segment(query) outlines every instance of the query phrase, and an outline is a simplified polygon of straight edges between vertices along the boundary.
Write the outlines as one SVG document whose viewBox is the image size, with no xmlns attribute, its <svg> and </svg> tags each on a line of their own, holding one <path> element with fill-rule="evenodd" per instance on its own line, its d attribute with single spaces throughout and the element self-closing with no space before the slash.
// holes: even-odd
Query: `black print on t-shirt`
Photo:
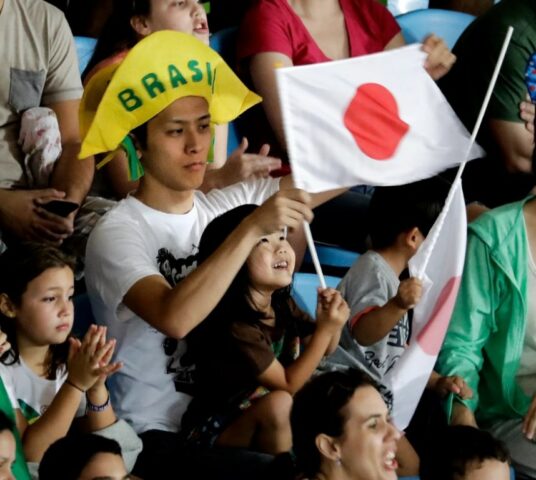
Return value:
<svg viewBox="0 0 536 480">
<path fill-rule="evenodd" d="M 168 337 L 164 340 L 163 345 L 164 353 L 169 357 L 166 366 L 166 374 L 174 374 L 174 382 L 176 391 L 182 392 L 194 396 L 194 385 L 195 365 L 191 354 L 186 349 L 185 342 L 181 342 L 180 347 L 177 339 Z"/>
<path fill-rule="evenodd" d="M 191 255 L 185 258 L 181 258 L 179 259 L 175 258 L 171 252 L 165 248 L 158 249 L 157 259 L 157 263 L 160 273 L 164 276 L 171 286 L 175 286 L 178 282 L 196 268 L 197 264 L 197 253 Z"/>
<path fill-rule="evenodd" d="M 399 321 L 395 326 L 390 332 L 388 338 L 387 345 L 400 348 L 405 348 L 408 341 L 409 335 L 409 326 L 408 321 L 406 316 L 403 321 Z"/>
<path fill-rule="evenodd" d="M 384 375 L 390 371 L 394 366 L 400 357 L 402 355 L 387 355 L 382 359 L 375 354 L 377 353 L 373 350 L 365 350 L 365 359 L 368 365 L 374 367 L 378 370 L 382 372 L 382 375 Z"/>
</svg>

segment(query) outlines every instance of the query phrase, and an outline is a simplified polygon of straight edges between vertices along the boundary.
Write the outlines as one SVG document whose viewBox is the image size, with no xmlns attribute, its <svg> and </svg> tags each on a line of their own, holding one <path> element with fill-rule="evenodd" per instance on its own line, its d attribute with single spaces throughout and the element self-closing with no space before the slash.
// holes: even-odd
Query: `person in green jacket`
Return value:
<svg viewBox="0 0 536 480">
<path fill-rule="evenodd" d="M 456 305 L 436 368 L 443 375 L 458 375 L 463 377 L 474 392 L 472 398 L 465 400 L 452 395 L 450 407 L 451 423 L 479 426 L 488 430 L 505 443 L 512 455 L 512 462 L 517 471 L 531 478 L 536 478 L 536 399 L 536 281 L 536 197 L 530 197 L 522 201 L 509 204 L 485 213 L 469 226 L 466 263 Z"/>
</svg>

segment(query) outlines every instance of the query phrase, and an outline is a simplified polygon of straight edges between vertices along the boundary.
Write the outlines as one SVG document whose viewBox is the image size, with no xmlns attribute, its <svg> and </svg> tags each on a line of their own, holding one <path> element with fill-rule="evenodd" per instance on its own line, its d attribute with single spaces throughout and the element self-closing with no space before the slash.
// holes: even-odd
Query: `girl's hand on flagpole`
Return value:
<svg viewBox="0 0 536 480">
<path fill-rule="evenodd" d="M 535 104 L 531 103 L 528 93 L 526 101 L 522 101 L 520 104 L 520 118 L 525 122 L 525 126 L 526 130 L 532 134 L 534 134 L 534 127 L 536 108 Z"/>
<path fill-rule="evenodd" d="M 434 80 L 437 80 L 444 76 L 452 67 L 456 61 L 456 57 L 450 50 L 444 41 L 440 38 L 433 34 L 426 37 L 423 43 L 423 49 L 428 55 L 424 66 L 427 71 Z"/>
<path fill-rule="evenodd" d="M 273 195 L 243 221 L 248 223 L 254 229 L 259 237 L 281 231 L 286 227 L 292 231 L 293 230 L 301 227 L 304 220 L 310 223 L 313 217 L 313 213 L 311 207 L 311 196 L 303 190 L 294 188 L 281 190 Z"/>
</svg>

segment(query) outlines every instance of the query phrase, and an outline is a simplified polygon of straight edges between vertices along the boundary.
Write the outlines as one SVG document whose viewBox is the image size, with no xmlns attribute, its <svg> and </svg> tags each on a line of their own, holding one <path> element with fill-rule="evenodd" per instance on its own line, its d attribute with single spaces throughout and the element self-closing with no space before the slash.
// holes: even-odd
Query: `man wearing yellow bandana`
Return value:
<svg viewBox="0 0 536 480">
<path fill-rule="evenodd" d="M 95 317 L 109 327 L 110 335 L 117 339 L 117 357 L 125 366 L 111 380 L 112 397 L 119 416 L 130 422 L 143 439 L 144 448 L 134 473 L 144 478 L 168 478 L 171 471 L 188 479 L 178 443 L 181 418 L 191 397 L 193 366 L 186 355 L 184 337 L 205 318 L 218 302 L 252 249 L 262 237 L 287 226 L 293 229 L 312 219 L 311 208 L 333 196 L 334 192 L 313 196 L 293 188 L 290 178 L 253 180 L 204 194 L 195 190 L 202 184 L 211 140 L 210 124 L 230 121 L 261 99 L 245 87 L 216 53 L 190 35 L 163 30 L 151 35 L 137 44 L 116 69 L 97 109 L 89 99 L 80 115 L 87 131 L 79 157 L 112 151 L 122 144 L 130 153 L 132 174 L 143 174 L 138 190 L 105 216 L 91 234 L 87 249 L 86 281 Z M 197 269 L 197 244 L 206 225 L 217 216 L 241 204 L 265 203 L 244 220 L 211 257 Z M 233 472 L 226 478 L 241 478 L 239 472 Z M 258 478 L 251 470 L 243 478 Z M 141 155 L 141 164 L 136 159 L 136 149 Z M 213 473 L 222 469 L 215 463 Z"/>
</svg>

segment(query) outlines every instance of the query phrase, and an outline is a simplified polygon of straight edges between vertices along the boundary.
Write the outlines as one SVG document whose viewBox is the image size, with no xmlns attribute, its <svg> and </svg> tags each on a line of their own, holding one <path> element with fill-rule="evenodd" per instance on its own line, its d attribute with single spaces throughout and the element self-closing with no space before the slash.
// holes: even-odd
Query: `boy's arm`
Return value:
<svg viewBox="0 0 536 480">
<path fill-rule="evenodd" d="M 183 338 L 209 314 L 220 300 L 260 237 L 281 229 L 286 225 L 290 228 L 297 228 L 305 220 L 310 221 L 312 213 L 309 207 L 310 199 L 308 193 L 298 190 L 288 190 L 277 193 L 245 219 L 240 224 L 217 250 L 196 269 L 173 288 L 168 283 L 161 275 L 149 275 L 136 282 L 128 291 L 124 297 L 123 302 L 127 307 L 158 330 L 168 336 L 179 339 Z"/>
<path fill-rule="evenodd" d="M 340 195 L 349 189 L 345 187 L 343 188 L 336 189 L 323 192 L 315 193 L 310 194 L 312 199 L 311 208 L 315 208 L 320 205 Z M 287 175 L 282 177 L 280 181 L 280 190 L 286 190 L 295 188 L 293 179 L 292 175 Z"/>
<path fill-rule="evenodd" d="M 351 320 L 353 324 L 351 328 L 352 335 L 360 345 L 367 346 L 371 345 L 379 341 L 389 334 L 389 333 L 406 313 L 409 309 L 414 307 L 419 300 L 422 293 L 422 285 L 419 279 L 413 278 L 409 278 L 401 282 L 396 296 L 390 299 L 386 304 L 381 307 L 375 308 L 364 313 L 359 314 Z"/>
</svg>

